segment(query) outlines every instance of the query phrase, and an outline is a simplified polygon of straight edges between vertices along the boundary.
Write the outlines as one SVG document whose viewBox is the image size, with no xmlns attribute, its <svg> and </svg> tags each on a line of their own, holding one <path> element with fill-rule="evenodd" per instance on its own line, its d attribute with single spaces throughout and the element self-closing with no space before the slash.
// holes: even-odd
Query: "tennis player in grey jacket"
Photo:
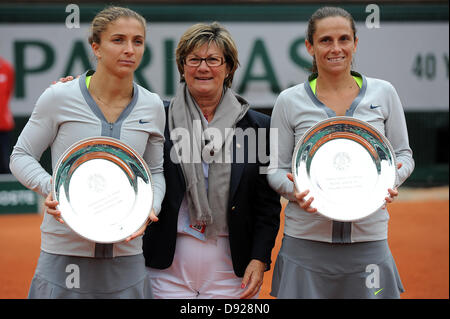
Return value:
<svg viewBox="0 0 450 319">
<path fill-rule="evenodd" d="M 306 45 L 308 51 L 314 58 L 314 72 L 306 82 L 287 89 L 279 95 L 272 114 L 271 129 L 278 129 L 278 140 L 271 140 L 271 154 L 278 154 L 277 158 L 272 158 L 268 176 L 269 184 L 280 194 L 289 200 L 285 212 L 284 238 L 274 271 L 271 294 L 280 298 L 398 298 L 403 289 L 394 260 L 387 244 L 387 234 L 389 215 L 387 209 L 383 208 L 366 218 L 353 222 L 342 222 L 334 221 L 316 213 L 313 199 L 305 200 L 307 192 L 297 193 L 292 182 L 291 167 L 293 151 L 297 142 L 308 129 L 318 122 L 334 116 L 351 116 L 367 122 L 387 137 L 393 147 L 399 167 L 397 171 L 397 187 L 403 183 L 413 170 L 414 163 L 408 141 L 407 129 L 402 105 L 394 87 L 386 81 L 367 77 L 351 70 L 352 57 L 356 50 L 358 40 L 353 19 L 346 11 L 339 8 L 320 8 L 312 17 L 309 23 Z M 371 272 L 366 271 L 368 265 L 375 265 L 379 271 L 380 288 L 384 288 L 381 294 L 375 294 L 372 286 L 364 282 Z M 397 189 L 391 189 L 385 202 L 390 203 L 398 193 Z"/>
<path fill-rule="evenodd" d="M 52 164 L 53 169 L 59 158 L 72 144 L 88 137 L 107 136 L 119 139 L 127 144 L 140 154 L 147 163 L 151 172 L 154 190 L 154 204 L 151 218 L 156 221 L 166 189 L 163 173 L 163 153 L 165 113 L 162 101 L 159 96 L 146 90 L 133 82 L 133 75 L 143 56 L 146 23 L 144 18 L 131 10 L 118 7 L 111 7 L 102 11 L 94 18 L 90 42 L 98 63 L 96 71 L 88 71 L 76 80 L 65 83 L 58 83 L 48 88 L 39 98 L 28 122 L 20 135 L 11 157 L 10 168 L 17 179 L 29 188 L 48 198 L 49 205 L 41 226 L 41 252 L 29 293 L 29 298 L 149 298 L 153 295 L 146 276 L 142 246 L 142 230 L 129 238 L 134 239 L 112 244 L 99 244 L 82 238 L 65 224 L 60 222 L 60 212 L 50 207 L 55 207 L 57 202 L 51 200 L 51 177 L 39 163 L 42 154 L 49 146 L 51 150 Z"/>
</svg>

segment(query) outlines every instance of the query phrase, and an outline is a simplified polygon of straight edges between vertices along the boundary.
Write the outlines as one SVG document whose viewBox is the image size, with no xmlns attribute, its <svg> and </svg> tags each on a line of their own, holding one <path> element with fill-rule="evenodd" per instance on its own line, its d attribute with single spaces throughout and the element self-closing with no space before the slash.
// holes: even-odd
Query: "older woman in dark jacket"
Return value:
<svg viewBox="0 0 450 319">
<path fill-rule="evenodd" d="M 268 163 L 270 117 L 250 109 L 247 102 L 231 90 L 232 79 L 239 63 L 235 44 L 228 31 L 216 22 L 212 24 L 197 24 L 189 28 L 181 38 L 176 51 L 176 58 L 181 80 L 175 96 L 166 106 L 166 119 L 164 154 L 164 172 L 167 190 L 162 206 L 159 221 L 149 226 L 144 237 L 144 254 L 154 296 L 160 298 L 254 298 L 258 296 L 264 273 L 270 267 L 272 250 L 279 227 L 280 198 L 269 186 L 265 174 Z"/>
</svg>

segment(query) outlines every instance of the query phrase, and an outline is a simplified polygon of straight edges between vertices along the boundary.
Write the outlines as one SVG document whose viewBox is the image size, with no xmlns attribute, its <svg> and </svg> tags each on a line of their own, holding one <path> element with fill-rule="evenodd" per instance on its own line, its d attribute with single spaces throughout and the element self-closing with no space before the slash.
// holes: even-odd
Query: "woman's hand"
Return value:
<svg viewBox="0 0 450 319">
<path fill-rule="evenodd" d="M 309 193 L 309 190 L 306 190 L 300 193 L 297 190 L 295 186 L 294 179 L 292 173 L 287 173 L 287 175 L 288 179 L 294 183 L 294 196 L 295 196 L 300 207 L 307 212 L 312 213 L 318 212 L 316 208 L 311 207 L 311 203 L 313 202 L 314 198 L 315 197 L 311 197 L 307 200 L 305 200 L 306 195 Z"/>
<path fill-rule="evenodd" d="M 257 259 L 252 259 L 248 265 L 244 274 L 243 279 L 241 284 L 241 288 L 246 290 L 241 294 L 240 299 L 250 299 L 258 293 L 261 286 L 263 282 L 263 278 L 265 269 L 265 264 Z"/>
<path fill-rule="evenodd" d="M 53 216 L 56 220 L 62 224 L 64 224 L 64 222 L 61 216 L 61 212 L 59 211 L 57 205 L 58 207 L 59 202 L 57 200 L 53 200 L 52 193 L 51 191 L 46 198 L 44 202 L 45 208 L 44 207 L 45 212 Z"/>
<path fill-rule="evenodd" d="M 399 193 L 398 192 L 397 188 L 391 189 L 390 187 L 388 190 L 389 196 L 385 197 L 386 203 L 383 208 L 385 208 L 387 204 L 392 203 L 394 201 L 395 197 L 397 197 Z M 400 169 L 402 167 L 402 163 L 398 163 L 397 165 L 397 169 Z"/>
<path fill-rule="evenodd" d="M 389 188 L 388 190 L 389 196 L 385 197 L 386 203 L 387 204 L 388 204 L 393 202 L 395 198 L 396 197 L 398 196 L 398 192 L 397 188 L 391 189 Z"/>
<path fill-rule="evenodd" d="M 72 76 L 65 76 L 67 77 L 63 77 L 58 80 L 60 81 L 53 81 L 52 84 L 57 84 L 55 83 L 60 82 L 64 83 L 70 81 L 71 81 L 75 78 Z M 78 75 L 77 78 L 79 77 Z"/>
<path fill-rule="evenodd" d="M 137 237 L 142 236 L 145 232 L 146 229 L 149 224 L 153 222 L 157 222 L 159 220 L 155 213 L 153 209 L 152 210 L 147 220 L 141 228 L 137 231 L 128 237 L 126 238 L 126 242 L 129 242 Z"/>
</svg>

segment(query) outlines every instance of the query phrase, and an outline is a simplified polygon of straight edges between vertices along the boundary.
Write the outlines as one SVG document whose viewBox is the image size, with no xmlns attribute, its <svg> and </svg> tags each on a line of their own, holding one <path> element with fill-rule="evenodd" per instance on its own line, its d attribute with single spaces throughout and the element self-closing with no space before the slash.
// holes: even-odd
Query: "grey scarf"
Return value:
<svg viewBox="0 0 450 319">
<path fill-rule="evenodd" d="M 174 142 L 174 150 L 177 158 L 181 165 L 186 183 L 186 193 L 191 224 L 206 225 L 206 238 L 215 239 L 219 233 L 227 232 L 227 224 L 226 213 L 229 194 L 231 173 L 231 145 L 236 124 L 247 112 L 249 105 L 241 98 L 235 95 L 231 89 L 224 88 L 224 92 L 220 102 L 216 109 L 213 120 L 207 125 L 204 121 L 202 112 L 190 94 L 185 83 L 180 83 L 176 95 L 172 100 L 169 107 L 168 117 L 169 129 L 171 133 L 171 138 Z M 208 195 L 206 191 L 205 179 L 201 160 L 209 164 L 208 177 Z"/>
</svg>

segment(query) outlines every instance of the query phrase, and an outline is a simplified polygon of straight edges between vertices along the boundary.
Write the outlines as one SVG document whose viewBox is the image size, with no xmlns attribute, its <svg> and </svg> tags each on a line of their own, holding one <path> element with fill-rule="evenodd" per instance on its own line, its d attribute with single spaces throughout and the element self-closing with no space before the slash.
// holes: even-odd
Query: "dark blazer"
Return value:
<svg viewBox="0 0 450 319">
<path fill-rule="evenodd" d="M 279 228 L 281 207 L 279 195 L 270 188 L 265 174 L 260 174 L 260 167 L 268 165 L 270 117 L 250 109 L 238 123 L 236 133 L 233 140 L 233 152 L 235 159 L 232 164 L 227 216 L 231 254 L 234 271 L 238 277 L 242 277 L 248 264 L 251 259 L 257 259 L 267 264 L 266 270 L 270 269 L 271 253 Z M 168 124 L 166 119 L 164 153 L 164 174 L 166 182 L 166 191 L 158 221 L 148 226 L 143 239 L 143 249 L 146 266 L 159 269 L 169 268 L 173 261 L 175 251 L 177 232 L 178 213 L 186 190 L 186 186 L 181 166 L 170 161 L 170 150 L 174 146 L 170 138 Z M 256 141 L 258 141 L 258 128 L 266 128 L 260 133 L 266 133 L 265 142 L 265 150 L 259 151 L 261 158 L 255 156 L 255 143 L 241 143 L 242 139 L 238 138 L 238 149 L 236 149 L 236 134 L 244 132 L 247 128 L 252 128 L 256 134 Z M 237 151 L 245 150 L 244 163 L 239 163 L 242 156 L 236 158 Z M 166 116 L 168 111 L 166 106 Z"/>
</svg>

